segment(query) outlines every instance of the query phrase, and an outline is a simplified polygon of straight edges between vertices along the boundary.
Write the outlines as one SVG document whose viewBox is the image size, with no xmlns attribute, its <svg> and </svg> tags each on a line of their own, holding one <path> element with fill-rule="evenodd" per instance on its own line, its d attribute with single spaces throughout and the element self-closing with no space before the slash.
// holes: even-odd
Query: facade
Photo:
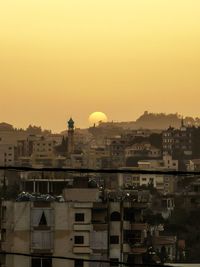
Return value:
<svg viewBox="0 0 200 267">
<path fill-rule="evenodd" d="M 111 139 L 111 141 L 109 147 L 109 156 L 112 160 L 112 167 L 121 167 L 125 165 L 125 149 L 127 145 L 127 143 L 123 138 L 119 137 L 120 138 L 115 138 Z"/>
<path fill-rule="evenodd" d="M 187 167 L 187 171 L 200 171 L 200 159 L 192 159 L 188 161 L 186 165 Z"/>
<path fill-rule="evenodd" d="M 0 147 L 0 166 L 14 166 L 15 160 L 15 149 L 14 145 L 10 144 L 1 144 Z"/>
<path fill-rule="evenodd" d="M 155 147 L 154 147 L 149 143 L 138 143 L 126 148 L 125 150 L 125 154 L 126 158 L 131 157 L 137 157 L 154 158 L 160 158 L 162 154 L 161 155 L 161 150 Z"/>
<path fill-rule="evenodd" d="M 178 158 L 185 156 L 191 156 L 192 154 L 192 138 L 193 128 L 184 126 L 183 121 L 180 129 L 175 129 L 171 127 L 170 127 L 165 131 L 163 133 L 163 150 L 164 154 L 167 153 L 171 155 L 173 155 L 173 157 Z"/>
<path fill-rule="evenodd" d="M 110 161 L 109 160 L 109 151 L 107 147 L 108 146 L 92 146 L 84 153 L 85 159 L 85 163 L 88 168 L 97 168 L 95 169 L 107 167 L 106 165 L 105 167 L 106 162 Z"/>
<path fill-rule="evenodd" d="M 79 259 L 89 259 L 119 261 L 125 261 L 133 264 L 142 263 L 144 256 L 147 252 L 153 236 L 149 236 L 149 226 L 143 219 L 143 211 L 147 208 L 149 201 L 148 194 L 127 191 L 122 195 L 115 191 L 110 191 L 102 192 L 95 188 L 66 188 L 64 192 L 64 202 L 48 201 L 41 200 L 35 201 L 3 201 L 1 209 L 2 215 L 1 222 L 2 250 L 9 252 L 31 253 L 33 257 L 6 256 L 4 266 L 14 267 L 19 265 L 23 267 L 62 267 L 67 266 L 72 267 L 103 266 L 108 266 L 107 264 L 99 264 L 80 261 Z M 45 260 L 33 256 L 38 254 L 42 255 L 63 256 L 75 258 L 75 260 L 71 261 L 51 259 Z M 113 263 L 109 266 L 115 266 L 117 264 Z"/>
</svg>

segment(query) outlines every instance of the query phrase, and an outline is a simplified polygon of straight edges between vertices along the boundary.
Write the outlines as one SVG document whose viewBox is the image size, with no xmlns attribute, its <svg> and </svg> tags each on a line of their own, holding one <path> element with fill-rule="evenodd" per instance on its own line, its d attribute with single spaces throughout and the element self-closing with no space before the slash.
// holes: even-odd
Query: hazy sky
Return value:
<svg viewBox="0 0 200 267">
<path fill-rule="evenodd" d="M 6 121 L 18 127 L 26 127 L 30 123 L 38 125 L 58 131 L 63 130 L 69 116 L 73 116 L 77 127 L 88 126 L 88 115 L 94 111 L 102 111 L 106 113 L 110 120 L 134 120 L 145 110 L 156 112 L 178 112 L 185 115 L 199 116 L 200 107 L 199 103 L 200 99 L 200 0 L 0 0 L 0 121 Z"/>
</svg>

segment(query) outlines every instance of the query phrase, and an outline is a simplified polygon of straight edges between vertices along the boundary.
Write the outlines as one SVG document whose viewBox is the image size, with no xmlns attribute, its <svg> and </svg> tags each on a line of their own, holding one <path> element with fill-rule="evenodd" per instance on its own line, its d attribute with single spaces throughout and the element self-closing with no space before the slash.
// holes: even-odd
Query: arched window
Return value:
<svg viewBox="0 0 200 267">
<path fill-rule="evenodd" d="M 121 220 L 121 216 L 120 213 L 115 211 L 116 212 L 112 212 L 110 218 L 111 221 L 120 221 Z"/>
</svg>

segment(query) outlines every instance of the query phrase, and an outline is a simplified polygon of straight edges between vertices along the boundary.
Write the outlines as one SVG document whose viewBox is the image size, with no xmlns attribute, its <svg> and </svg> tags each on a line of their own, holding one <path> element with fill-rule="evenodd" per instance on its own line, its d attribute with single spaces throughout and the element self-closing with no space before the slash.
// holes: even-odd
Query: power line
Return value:
<svg viewBox="0 0 200 267">
<path fill-rule="evenodd" d="M 37 258 L 50 259 L 66 260 L 73 261 L 77 260 L 85 262 L 102 263 L 112 264 L 116 264 L 125 266 L 134 267 L 140 266 L 157 267 L 162 266 L 164 265 L 158 264 L 152 264 L 147 263 L 147 264 L 130 263 L 117 261 L 107 260 L 99 260 L 91 259 L 77 258 L 61 256 L 55 256 L 39 254 L 35 254 L 23 253 L 12 252 L 0 251 L 0 255 L 11 255 L 20 256 Z M 171 265 L 165 265 L 165 267 L 174 267 Z"/>
<path fill-rule="evenodd" d="M 107 174 L 105 173 L 116 174 L 118 173 L 123 174 L 155 174 L 159 175 L 164 174 L 162 175 L 179 176 L 185 176 L 183 175 L 190 176 L 188 175 L 194 176 L 198 176 L 200 175 L 200 171 L 179 171 L 161 170 L 157 170 L 131 169 L 132 168 L 120 169 L 122 168 L 114 169 L 108 168 L 104 169 L 100 169 L 82 168 L 51 168 L 47 167 L 41 168 L 25 167 L 19 166 L 0 166 L 0 170 L 17 171 L 32 172 L 30 171 L 39 172 L 63 172 L 74 173 L 72 172 L 78 173 L 76 172 L 83 173 L 102 173 Z"/>
</svg>

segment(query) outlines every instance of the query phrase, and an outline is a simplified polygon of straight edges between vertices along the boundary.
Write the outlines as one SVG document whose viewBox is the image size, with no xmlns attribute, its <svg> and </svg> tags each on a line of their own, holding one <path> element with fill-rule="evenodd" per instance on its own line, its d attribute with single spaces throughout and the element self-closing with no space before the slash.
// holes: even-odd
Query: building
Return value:
<svg viewBox="0 0 200 267">
<path fill-rule="evenodd" d="M 108 266 L 105 264 L 96 264 L 87 262 L 79 261 L 78 258 L 87 259 L 109 259 L 113 261 L 122 261 L 134 263 L 142 263 L 143 256 L 147 253 L 148 243 L 148 224 L 143 221 L 143 210 L 146 209 L 149 199 L 147 195 L 143 198 L 142 193 L 126 191 L 122 195 L 116 191 L 107 191 L 103 192 L 96 188 L 66 188 L 64 191 L 64 202 L 50 201 L 40 198 L 36 200 L 19 198 L 18 201 L 3 201 L 1 209 L 2 214 L 1 221 L 1 242 L 3 251 L 11 252 L 30 253 L 32 258 L 7 255 L 3 266 L 15 267 L 19 265 L 23 267 L 64 267 L 67 263 L 67 267 Z M 78 259 L 74 261 L 47 259 L 33 257 L 38 254 L 62 256 Z M 111 266 L 115 266 L 114 262 Z"/>
<path fill-rule="evenodd" d="M 154 147 L 149 143 L 137 143 L 131 146 L 126 148 L 125 150 L 125 154 L 126 158 L 131 157 L 136 157 L 153 158 L 160 158 L 162 154 L 161 155 L 161 150 L 155 147 Z"/>
<path fill-rule="evenodd" d="M 110 158 L 109 155 L 109 151 L 107 147 L 108 146 L 90 146 L 88 150 L 85 150 L 84 157 L 85 155 L 85 163 L 88 168 L 94 169 L 98 169 L 108 167 L 108 163 Z"/>
<path fill-rule="evenodd" d="M 183 120 L 182 119 L 182 124 L 180 128 L 181 129 L 175 129 L 171 127 L 170 127 L 165 131 L 163 133 L 163 151 L 164 155 L 166 153 L 171 155 L 175 158 L 191 157 L 192 153 L 192 135 L 194 128 L 184 126 Z"/>
<path fill-rule="evenodd" d="M 0 166 L 14 166 L 15 162 L 15 149 L 14 145 L 10 144 L 0 144 Z"/>
<path fill-rule="evenodd" d="M 188 161 L 186 165 L 187 167 L 187 171 L 200 171 L 200 159 L 192 159 Z"/>
</svg>

